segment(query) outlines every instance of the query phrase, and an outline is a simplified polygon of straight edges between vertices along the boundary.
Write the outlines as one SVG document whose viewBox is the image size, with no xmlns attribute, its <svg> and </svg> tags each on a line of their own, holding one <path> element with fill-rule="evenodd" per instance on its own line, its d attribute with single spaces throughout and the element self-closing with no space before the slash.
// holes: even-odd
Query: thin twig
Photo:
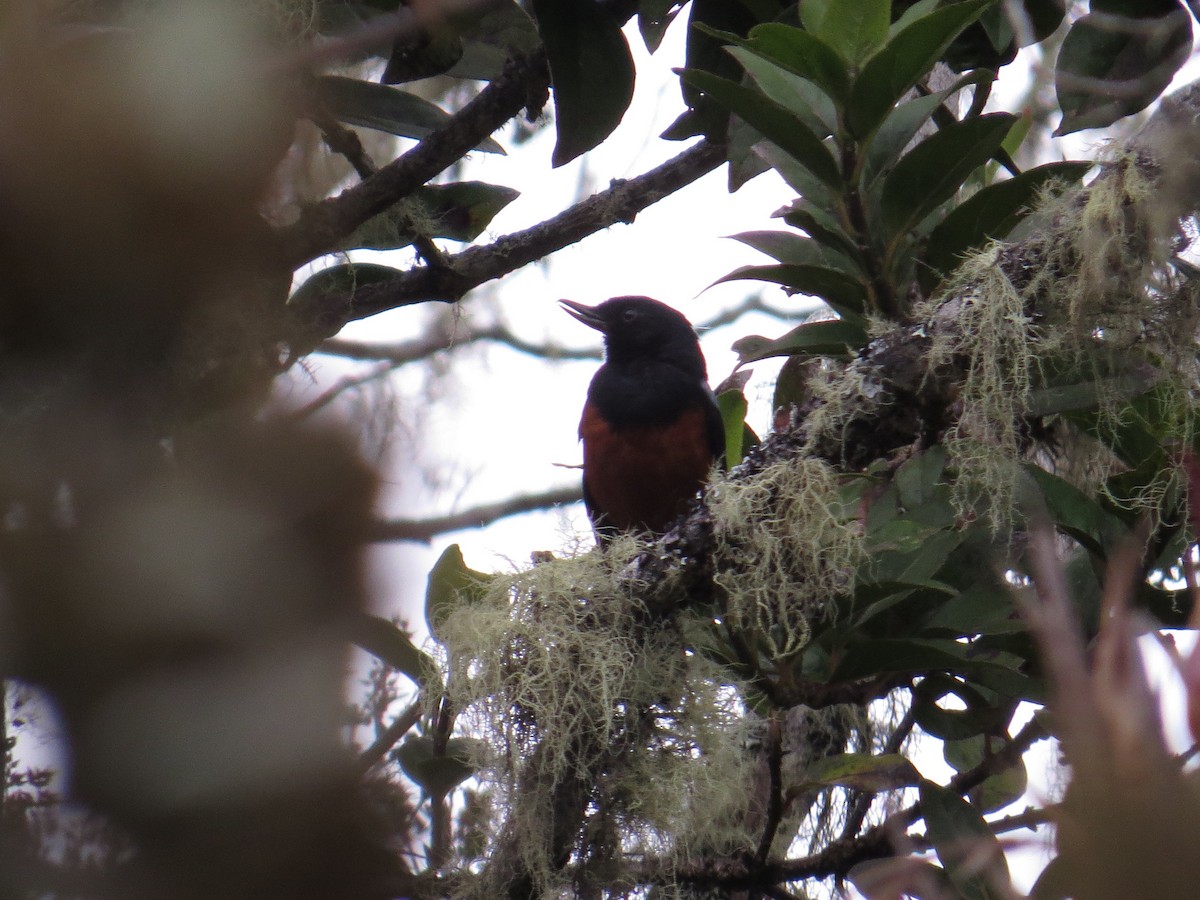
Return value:
<svg viewBox="0 0 1200 900">
<path fill-rule="evenodd" d="M 427 543 L 434 537 L 443 533 L 485 526 L 508 516 L 576 503 L 582 501 L 582 488 L 578 484 L 550 489 L 540 493 L 514 497 L 495 503 L 481 505 L 458 513 L 422 519 L 397 519 L 378 522 L 372 530 L 371 539 L 376 542 L 399 541 L 411 541 Z"/>
</svg>

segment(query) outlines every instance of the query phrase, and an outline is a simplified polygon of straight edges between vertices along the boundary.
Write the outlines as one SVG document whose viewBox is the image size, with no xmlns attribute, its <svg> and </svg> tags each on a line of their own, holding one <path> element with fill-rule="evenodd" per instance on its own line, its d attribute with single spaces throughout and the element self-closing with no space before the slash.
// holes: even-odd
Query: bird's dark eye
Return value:
<svg viewBox="0 0 1200 900">
<path fill-rule="evenodd" d="M 633 322 L 637 319 L 639 314 L 636 309 L 631 308 L 625 310 L 622 315 L 622 319 L 625 324 L 629 324 Z"/>
</svg>

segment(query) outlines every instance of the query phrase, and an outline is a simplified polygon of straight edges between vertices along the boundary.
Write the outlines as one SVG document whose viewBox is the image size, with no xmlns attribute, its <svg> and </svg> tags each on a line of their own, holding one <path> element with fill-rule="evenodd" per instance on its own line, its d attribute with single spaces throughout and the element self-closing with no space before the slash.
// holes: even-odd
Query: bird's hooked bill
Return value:
<svg viewBox="0 0 1200 900">
<path fill-rule="evenodd" d="M 603 333 L 607 332 L 607 323 L 598 313 L 596 308 L 572 300 L 560 299 L 558 302 L 569 315 L 586 325 Z"/>
</svg>

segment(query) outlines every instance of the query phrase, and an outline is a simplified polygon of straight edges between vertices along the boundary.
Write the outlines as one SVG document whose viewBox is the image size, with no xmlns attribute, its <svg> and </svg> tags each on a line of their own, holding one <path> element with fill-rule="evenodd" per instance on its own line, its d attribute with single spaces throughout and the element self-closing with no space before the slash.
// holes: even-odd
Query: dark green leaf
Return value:
<svg viewBox="0 0 1200 900">
<path fill-rule="evenodd" d="M 920 789 L 921 810 L 926 823 L 929 837 L 944 868 L 966 900 L 990 900 L 1011 895 L 1012 890 L 1006 860 L 997 839 L 987 826 L 980 813 L 953 791 L 930 782 L 924 782 Z"/>
<path fill-rule="evenodd" d="M 809 170 L 787 153 L 769 141 L 760 141 L 754 148 L 754 152 L 779 174 L 782 179 L 801 196 L 803 200 L 825 213 L 826 217 L 834 217 L 840 204 L 840 187 L 835 191 L 815 177 Z"/>
<path fill-rule="evenodd" d="M 438 668 L 433 659 L 414 645 L 408 635 L 394 623 L 377 616 L 362 614 L 356 616 L 353 625 L 353 641 L 361 648 L 407 676 L 421 687 L 437 677 Z"/>
<path fill-rule="evenodd" d="M 974 807 L 985 814 L 997 811 L 1019 800 L 1024 794 L 1027 787 L 1027 773 L 1023 760 L 1017 759 L 1014 763 L 991 775 L 968 792 L 968 798 Z M 997 754 L 1007 745 L 1005 739 L 999 736 L 980 734 L 963 740 L 944 742 L 943 753 L 946 762 L 959 772 L 970 771 L 985 760 L 985 747 L 988 754 Z"/>
<path fill-rule="evenodd" d="M 885 227 L 893 237 L 906 235 L 927 216 L 955 194 L 969 175 L 994 155 L 1017 117 L 1004 113 L 992 113 L 943 128 L 923 141 L 902 157 L 885 181 L 881 197 L 881 209 Z"/>
<path fill-rule="evenodd" d="M 1041 191 L 1052 181 L 1077 182 L 1093 165 L 1086 162 L 1060 162 L 1039 166 L 1007 180 L 995 183 L 982 189 L 955 208 L 931 231 L 924 260 L 931 269 L 944 275 L 953 271 L 966 253 L 982 246 L 989 240 L 1003 238 L 1031 210 Z"/>
<path fill-rule="evenodd" d="M 547 53 L 553 88 L 557 139 L 551 162 L 556 168 L 592 149 L 609 136 L 622 119 L 633 95 L 635 72 L 628 45 L 618 23 L 605 7 L 590 0 L 532 0 L 532 6 Z"/>
<path fill-rule="evenodd" d="M 304 323 L 305 338 L 314 345 L 338 332 L 348 319 L 347 311 L 353 302 L 355 293 L 361 289 L 384 285 L 401 274 L 397 269 L 376 264 L 353 263 L 328 267 L 318 272 L 305 281 L 289 298 L 288 305 L 295 319 Z"/>
<path fill-rule="evenodd" d="M 776 339 L 753 335 L 744 337 L 734 342 L 732 348 L 739 356 L 739 365 L 771 357 L 800 355 L 848 358 L 868 341 L 866 331 L 857 323 L 840 320 L 806 322 Z"/>
<path fill-rule="evenodd" d="M 1056 90 L 1063 118 L 1054 135 L 1062 135 L 1088 128 L 1104 127 L 1147 106 L 1160 95 L 1192 52 L 1191 17 L 1175 0 L 1145 0 L 1137 6 L 1093 0 L 1090 12 L 1073 23 L 1064 40 L 1056 63 Z"/>
<path fill-rule="evenodd" d="M 436 755 L 433 737 L 413 736 L 406 739 L 397 749 L 395 755 L 403 771 L 429 796 L 441 798 L 476 772 L 472 761 L 475 742 L 464 738 L 452 738 L 448 740 L 444 755 Z"/>
<path fill-rule="evenodd" d="M 459 544 L 453 544 L 444 551 L 429 573 L 425 601 L 425 616 L 430 635 L 440 641 L 440 630 L 449 615 L 465 603 L 474 603 L 480 600 L 488 583 L 493 577 L 470 569 L 466 565 Z"/>
<path fill-rule="evenodd" d="M 829 247 L 840 251 L 849 258 L 856 259 L 859 254 L 858 249 L 835 218 L 824 209 L 802 196 L 774 213 L 772 217 L 782 217 L 787 224 L 803 230 L 814 239 Z"/>
<path fill-rule="evenodd" d="M 357 248 L 383 250 L 407 246 L 419 235 L 414 226 L 420 224 L 419 236 L 469 242 L 480 235 L 497 213 L 518 196 L 519 192 L 506 187 L 479 182 L 458 182 L 445 185 L 428 185 L 420 188 L 395 207 L 366 221 L 340 244 L 343 249 Z"/>
<path fill-rule="evenodd" d="M 1039 492 L 1046 510 L 1056 527 L 1077 540 L 1091 552 L 1106 556 L 1109 548 L 1128 535 L 1128 531 L 1121 522 L 1092 497 L 1063 479 L 1032 464 L 1026 464 L 1024 468 Z"/>
<path fill-rule="evenodd" d="M 1098 408 L 1102 403 L 1117 400 L 1130 400 L 1143 394 L 1163 380 L 1164 373 L 1137 357 L 1130 357 L 1123 361 L 1127 364 L 1117 367 L 1116 371 L 1088 376 L 1079 375 L 1080 380 L 1044 385 L 1031 390 L 1026 402 L 1026 410 L 1030 415 L 1041 416 Z"/>
<path fill-rule="evenodd" d="M 792 265 L 774 265 L 770 266 L 743 266 L 718 280 L 715 284 L 739 280 L 761 280 L 780 284 L 786 287 L 790 293 L 801 293 L 821 298 L 845 320 L 861 324 L 866 294 L 865 289 L 860 282 L 840 271 L 816 266 Z"/>
<path fill-rule="evenodd" d="M 319 102 L 338 120 L 350 125 L 381 131 L 398 136 L 420 139 L 449 122 L 450 116 L 435 105 L 415 95 L 387 86 L 340 76 L 327 75 L 318 78 L 315 89 Z M 503 147 L 488 137 L 475 148 L 482 151 L 503 154 Z"/>
<path fill-rule="evenodd" d="M 940 445 L 934 445 L 924 452 L 909 459 L 897 471 L 894 481 L 897 489 L 900 506 L 910 515 L 918 508 L 930 503 L 943 504 L 950 500 L 949 488 L 943 477 L 947 460 L 946 450 Z M 943 527 L 952 523 L 953 519 L 945 520 L 940 518 L 925 523 Z"/>
<path fill-rule="evenodd" d="M 971 647 L 953 640 L 882 638 L 858 642 L 847 648 L 831 677 L 832 682 L 873 677 L 879 674 L 940 671 L 968 673 L 983 684 L 985 678 L 995 679 L 986 683 L 1002 684 L 1005 692 L 1012 696 L 1022 696 L 1032 691 L 1030 678 L 999 662 L 970 657 Z"/>
<path fill-rule="evenodd" d="M 470 9 L 455 21 L 466 16 L 467 20 L 459 25 L 463 49 L 462 58 L 446 73 L 453 77 L 476 80 L 492 80 L 499 76 L 509 59 L 534 52 L 541 44 L 536 27 L 529 15 L 516 3 L 509 0 L 501 3 L 491 1 Z"/>
<path fill-rule="evenodd" d="M 463 55 L 463 45 L 457 34 L 451 29 L 444 27 L 417 35 L 414 40 L 397 40 L 380 80 L 381 84 L 399 84 L 436 76 L 445 73 L 458 63 Z"/>
<path fill-rule="evenodd" d="M 682 4 L 679 0 L 642 0 L 638 14 L 638 23 L 639 31 L 647 49 L 652 53 L 658 49 L 666 30 L 679 11 Z"/>
<path fill-rule="evenodd" d="M 863 185 L 869 186 L 879 177 L 889 171 L 893 163 L 916 136 L 921 129 L 929 123 L 934 113 L 955 88 L 951 88 L 902 103 L 889 113 L 868 145 L 862 180 Z"/>
<path fill-rule="evenodd" d="M 813 265 L 839 270 L 853 277 L 862 276 L 857 264 L 843 254 L 828 247 L 819 241 L 789 232 L 763 230 L 739 233 L 731 237 L 783 263 L 797 265 Z"/>
<path fill-rule="evenodd" d="M 754 27 L 743 45 L 760 56 L 817 85 L 834 101 L 845 101 L 849 88 L 849 73 L 845 64 L 831 46 L 809 32 L 780 23 L 766 23 Z"/>
<path fill-rule="evenodd" d="M 921 633 L 950 634 L 956 637 L 969 637 L 982 634 L 1003 634 L 1026 630 L 1024 622 L 1015 612 L 1009 591 L 982 586 L 973 586 L 937 607 L 922 624 Z"/>
<path fill-rule="evenodd" d="M 921 775 L 907 758 L 899 754 L 874 755 L 865 753 L 844 753 L 824 758 L 813 764 L 800 778 L 798 783 L 785 785 L 786 795 L 790 797 L 835 785 L 873 793 L 898 789 L 920 784 Z"/>
<path fill-rule="evenodd" d="M 827 96 L 812 82 L 791 73 L 743 48 L 733 47 L 729 52 L 740 62 L 763 94 L 786 109 L 802 121 L 818 137 L 825 138 L 836 129 L 836 110 Z"/>
<path fill-rule="evenodd" d="M 728 0 L 691 0 L 686 41 L 685 67 L 690 70 L 700 70 L 731 79 L 741 78 L 741 66 L 724 50 L 725 38 L 714 37 L 711 31 L 717 31 L 737 36 L 743 35 L 760 20 L 742 3 Z M 698 134 L 724 137 L 729 116 L 727 109 L 700 94 L 699 89 L 681 79 L 681 89 L 684 101 L 690 110 L 667 131 L 672 135 L 668 139 L 681 139 Z"/>
<path fill-rule="evenodd" d="M 1009 720 L 1013 703 L 1012 699 L 999 699 L 991 692 L 986 693 L 967 683 L 940 673 L 933 673 L 918 684 L 914 693 L 913 714 L 917 725 L 929 734 L 947 741 L 962 741 L 987 732 L 995 732 L 1003 728 Z M 957 697 L 965 705 L 966 709 L 946 709 L 938 703 L 948 696 Z"/>
<path fill-rule="evenodd" d="M 847 119 L 852 135 L 865 140 L 872 134 L 895 104 L 921 77 L 928 73 L 955 37 L 991 5 L 992 0 L 968 0 L 933 11 L 914 21 L 894 35 L 864 66 L 853 86 L 847 108 Z"/>
<path fill-rule="evenodd" d="M 755 90 L 705 72 L 688 69 L 679 72 L 685 83 L 692 84 L 739 116 L 803 165 L 822 182 L 831 187 L 840 187 L 841 178 L 837 162 L 819 137 L 798 118 L 782 106 Z"/>
</svg>

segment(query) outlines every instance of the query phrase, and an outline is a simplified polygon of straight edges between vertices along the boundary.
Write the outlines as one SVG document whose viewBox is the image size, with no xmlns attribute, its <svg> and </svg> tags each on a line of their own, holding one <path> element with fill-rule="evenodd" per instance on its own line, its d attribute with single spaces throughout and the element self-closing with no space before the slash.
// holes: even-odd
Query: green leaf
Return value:
<svg viewBox="0 0 1200 900">
<path fill-rule="evenodd" d="M 859 281 L 840 271 L 819 266 L 782 264 L 765 266 L 742 266 L 718 280 L 714 284 L 740 280 L 758 280 L 781 284 L 791 293 L 801 293 L 821 298 L 845 320 L 862 324 L 866 293 L 864 286 Z"/>
<path fill-rule="evenodd" d="M 638 28 L 648 52 L 654 53 L 660 45 L 667 28 L 680 10 L 682 4 L 677 0 L 642 0 L 638 13 Z"/>
<path fill-rule="evenodd" d="M 417 648 L 406 633 L 394 623 L 380 617 L 366 614 L 355 615 L 352 630 L 352 636 L 354 643 L 388 665 L 403 673 L 420 687 L 438 679 L 438 668 L 432 657 Z"/>
<path fill-rule="evenodd" d="M 324 339 L 337 333 L 349 318 L 348 312 L 359 291 L 385 285 L 402 274 L 397 270 L 383 265 L 363 263 L 352 263 L 328 267 L 314 274 L 290 296 L 287 304 L 293 319 L 301 323 L 305 341 L 314 346 Z"/>
<path fill-rule="evenodd" d="M 728 51 L 740 62 L 763 94 L 786 109 L 802 121 L 814 134 L 823 139 L 833 132 L 836 127 L 837 116 L 835 108 L 827 96 L 812 82 L 791 73 L 743 48 L 734 47 Z"/>
<path fill-rule="evenodd" d="M 396 758 L 406 775 L 428 795 L 437 798 L 443 797 L 464 781 L 474 775 L 476 770 L 473 761 L 477 743 L 471 739 L 461 738 L 448 739 L 444 755 L 436 755 L 434 738 L 426 736 L 413 736 L 406 739 L 395 752 Z"/>
<path fill-rule="evenodd" d="M 801 4 L 801 18 L 807 30 L 831 46 L 848 62 L 857 66 L 883 44 L 887 38 L 891 19 L 891 0 L 808 0 Z"/>
<path fill-rule="evenodd" d="M 1036 487 L 1051 519 L 1058 528 L 1078 541 L 1091 552 L 1107 557 L 1109 547 L 1128 536 L 1128 531 L 1118 518 L 1112 515 L 1090 495 L 1085 493 L 1063 479 L 1032 464 L 1026 464 L 1023 468 Z"/>
<path fill-rule="evenodd" d="M 735 37 L 743 35 L 760 20 L 744 3 L 725 0 L 691 0 L 686 41 L 685 69 L 700 70 L 735 80 L 741 77 L 740 65 L 725 51 L 726 38 L 713 36 L 714 30 Z M 681 119 L 685 119 L 687 123 L 676 122 L 663 137 L 669 139 L 681 139 L 698 134 L 705 134 L 716 137 L 724 136 L 728 120 L 728 111 L 702 95 L 697 88 L 685 80 L 681 80 L 681 91 L 688 110 Z M 686 128 L 676 127 L 685 123 Z"/>
<path fill-rule="evenodd" d="M 465 242 L 472 241 L 481 234 L 498 212 L 519 196 L 519 192 L 507 187 L 473 181 L 439 185 L 427 185 L 418 189 L 394 207 L 368 220 L 343 240 L 339 246 L 343 249 L 359 248 L 381 250 L 394 249 L 406 246 L 419 236 L 431 238 L 445 238 Z M 418 224 L 422 227 L 419 233 L 412 227 Z"/>
<path fill-rule="evenodd" d="M 633 96 L 635 73 L 629 47 L 617 21 L 605 7 L 590 0 L 532 0 L 532 7 L 546 50 L 553 88 L 557 142 L 552 155 L 552 166 L 560 166 L 595 147 L 608 137 L 621 121 Z"/>
<path fill-rule="evenodd" d="M 993 692 L 985 693 L 972 685 L 940 673 L 933 673 L 919 683 L 914 693 L 913 708 L 914 719 L 919 727 L 930 735 L 949 741 L 966 740 L 987 732 L 995 732 L 1005 727 L 1011 716 L 1012 700 L 997 697 Z M 952 695 L 965 703 L 966 709 L 947 709 L 939 706 L 938 701 Z"/>
<path fill-rule="evenodd" d="M 784 107 L 755 90 L 706 72 L 688 69 L 677 71 L 685 82 L 693 85 L 736 114 L 803 165 L 820 181 L 830 187 L 840 187 L 841 178 L 837 162 L 819 137 L 800 119 Z"/>
<path fill-rule="evenodd" d="M 911 517 L 915 510 L 931 503 L 940 505 L 950 502 L 950 490 L 943 477 L 947 461 L 947 453 L 942 445 L 935 445 L 905 462 L 897 471 L 894 481 L 898 492 L 898 499 L 901 506 L 906 508 L 906 515 Z M 953 522 L 953 518 L 943 519 L 940 515 L 931 521 L 920 517 L 916 520 L 940 527 L 945 527 Z"/>
<path fill-rule="evenodd" d="M 1093 165 L 1087 162 L 1059 162 L 1038 166 L 1012 178 L 987 186 L 953 209 L 930 233 L 924 261 L 933 270 L 944 275 L 949 274 L 969 251 L 981 247 L 989 240 L 1004 238 L 1018 222 L 1030 212 L 1041 191 L 1052 181 L 1077 182 Z"/>
<path fill-rule="evenodd" d="M 863 753 L 843 753 L 821 759 L 808 768 L 797 783 L 786 785 L 786 794 L 788 798 L 835 785 L 873 793 L 894 790 L 919 784 L 923 778 L 907 758 L 899 754 L 874 755 Z"/>
<path fill-rule="evenodd" d="M 773 357 L 801 355 L 847 358 L 867 343 L 868 335 L 860 324 L 842 320 L 830 320 L 805 323 L 775 339 L 754 335 L 745 336 L 734 342 L 731 349 L 738 354 L 738 365 Z"/>
<path fill-rule="evenodd" d="M 810 32 L 780 23 L 764 23 L 751 29 L 748 39 L 741 45 L 763 58 L 817 85 L 835 102 L 844 102 L 849 90 L 849 73 L 845 64 L 832 47 Z"/>
<path fill-rule="evenodd" d="M 812 202 L 809 198 L 802 196 L 774 213 L 772 217 L 782 217 L 787 224 L 802 230 L 816 240 L 827 246 L 840 251 L 844 255 L 852 259 L 858 259 L 859 250 L 837 220 L 824 209 Z"/>
<path fill-rule="evenodd" d="M 1081 380 L 1040 386 L 1030 390 L 1025 406 L 1027 413 L 1036 417 L 1082 410 L 1095 409 L 1103 403 L 1132 399 L 1145 393 L 1164 379 L 1164 373 L 1143 360 L 1133 357 L 1126 360 L 1128 364 L 1123 370 L 1085 378 Z"/>
<path fill-rule="evenodd" d="M 904 236 L 942 204 L 954 196 L 969 175 L 993 156 L 1016 119 L 1012 114 L 992 113 L 943 128 L 923 141 L 902 157 L 884 183 L 881 199 L 881 208 L 884 224 L 891 236 Z"/>
<path fill-rule="evenodd" d="M 425 601 L 425 617 L 430 634 L 436 640 L 442 640 L 440 629 L 452 612 L 465 603 L 478 603 L 482 598 L 487 585 L 493 577 L 467 567 L 459 544 L 453 544 L 443 552 L 429 573 Z"/>
<path fill-rule="evenodd" d="M 500 75 L 508 61 L 516 56 L 530 54 L 541 45 L 536 26 L 528 13 L 512 0 L 490 0 L 489 3 L 467 8 L 465 12 L 452 18 L 459 27 L 463 48 L 462 58 L 447 72 L 449 76 L 466 79 L 492 81 Z"/>
<path fill-rule="evenodd" d="M 413 94 L 380 84 L 339 76 L 326 75 L 318 78 L 314 89 L 319 103 L 340 122 L 408 138 L 421 139 L 450 121 L 451 117 L 437 106 Z M 504 154 L 503 148 L 491 138 L 486 138 L 475 149 L 485 152 Z"/>
<path fill-rule="evenodd" d="M 862 184 L 866 186 L 873 184 L 879 177 L 887 172 L 918 133 L 931 119 L 934 113 L 950 94 L 954 91 L 954 87 L 902 103 L 889 113 L 869 143 L 863 170 Z"/>
<path fill-rule="evenodd" d="M 916 20 L 895 34 L 863 67 L 852 88 L 847 107 L 847 120 L 851 133 L 859 139 L 866 139 L 872 134 L 895 104 L 916 82 L 930 71 L 952 41 L 987 8 L 992 4 L 992 0 L 969 0 L 933 11 Z"/>
<path fill-rule="evenodd" d="M 972 648 L 956 641 L 943 639 L 880 638 L 860 641 L 847 647 L 830 679 L 830 681 L 842 681 L 873 677 L 881 674 L 940 671 L 967 673 L 982 683 L 987 679 L 995 679 L 987 684 L 1001 684 L 1010 696 L 1021 696 L 1033 691 L 1029 677 L 1000 662 L 971 657 Z"/>
<path fill-rule="evenodd" d="M 716 397 L 724 426 L 725 436 L 725 463 L 728 469 L 738 465 L 744 457 L 743 445 L 746 427 L 745 421 L 748 405 L 742 390 L 724 391 Z"/>
<path fill-rule="evenodd" d="M 987 900 L 1009 896 L 1012 891 L 1007 864 L 999 842 L 977 810 L 951 790 L 927 781 L 920 788 L 921 810 L 927 826 L 928 835 L 944 868 L 966 900 Z"/>
<path fill-rule="evenodd" d="M 983 814 L 998 811 L 1024 797 L 1028 782 L 1026 768 L 1022 759 L 1017 759 L 1014 763 L 991 775 L 968 792 L 968 798 L 973 806 Z M 985 753 L 994 754 L 1002 751 L 1007 742 L 1003 737 L 981 734 L 959 741 L 946 741 L 943 746 L 944 760 L 958 772 L 970 771 L 984 761 Z"/>
<path fill-rule="evenodd" d="M 861 276 L 861 270 L 853 261 L 843 254 L 816 240 L 789 232 L 760 230 L 734 234 L 732 238 L 765 254 L 782 263 L 797 265 L 815 265 L 838 270 L 856 278 Z"/>
<path fill-rule="evenodd" d="M 973 586 L 934 609 L 922 624 L 920 631 L 924 634 L 931 633 L 943 635 L 948 632 L 956 637 L 972 637 L 976 635 L 1016 633 L 1026 630 L 1025 622 L 1015 612 L 1009 592 L 982 586 Z"/>
<path fill-rule="evenodd" d="M 1191 17 L 1175 0 L 1143 0 L 1136 6 L 1111 0 L 1093 0 L 1090 12 L 1072 23 L 1058 54 L 1055 73 L 1057 98 L 1064 117 L 1054 134 L 1058 136 L 1085 129 L 1106 126 L 1151 104 L 1168 85 L 1192 51 Z"/>
</svg>

